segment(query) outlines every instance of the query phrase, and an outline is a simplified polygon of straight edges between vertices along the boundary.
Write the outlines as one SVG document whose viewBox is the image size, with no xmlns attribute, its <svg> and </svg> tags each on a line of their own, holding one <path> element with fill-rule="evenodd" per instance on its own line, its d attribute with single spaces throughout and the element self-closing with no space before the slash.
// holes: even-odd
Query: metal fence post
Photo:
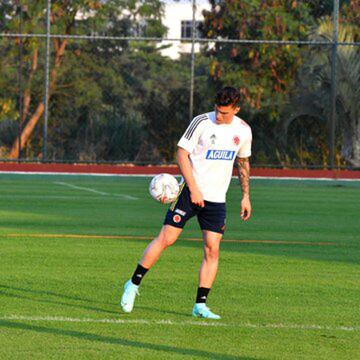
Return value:
<svg viewBox="0 0 360 360">
<path fill-rule="evenodd" d="M 22 131 L 23 109 L 23 87 L 22 80 L 23 58 L 23 40 L 22 36 L 20 36 L 19 41 L 19 66 L 18 71 L 19 93 L 19 111 L 18 134 L 18 161 L 22 160 L 21 159 L 21 135 Z M 20 20 L 19 18 L 19 34 L 22 35 L 22 23 L 23 17 L 22 13 L 23 9 L 22 5 L 19 1 L 18 7 Z"/>
<path fill-rule="evenodd" d="M 195 63 L 195 47 L 196 25 L 196 19 L 195 15 L 196 11 L 196 0 L 192 0 L 192 34 L 191 59 L 191 63 L 190 94 L 189 115 L 189 121 L 190 123 L 193 117 L 194 97 L 194 85 Z"/>
<path fill-rule="evenodd" d="M 49 89 L 49 80 L 50 46 L 50 18 L 51 4 L 51 0 L 47 0 L 46 22 L 47 26 L 46 31 L 46 43 L 45 66 L 45 84 L 44 107 L 44 113 L 43 136 L 42 160 L 42 161 L 46 161 L 47 155 L 47 137 L 48 115 L 48 111 Z"/>
<path fill-rule="evenodd" d="M 331 169 L 335 168 L 334 167 L 335 153 L 335 135 L 336 113 L 336 106 L 337 84 L 337 55 L 338 37 L 339 15 L 339 0 L 334 0 L 333 17 L 333 40 L 332 45 L 331 78 L 331 112 L 329 132 L 329 149 L 330 147 L 329 156 L 329 164 Z"/>
</svg>

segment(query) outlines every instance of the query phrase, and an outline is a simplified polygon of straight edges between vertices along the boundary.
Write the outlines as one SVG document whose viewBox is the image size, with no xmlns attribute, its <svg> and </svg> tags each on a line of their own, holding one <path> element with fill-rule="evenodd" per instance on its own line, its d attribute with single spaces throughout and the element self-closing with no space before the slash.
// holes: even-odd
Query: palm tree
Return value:
<svg viewBox="0 0 360 360">
<path fill-rule="evenodd" d="M 360 47 L 344 45 L 337 48 L 337 85 L 336 106 L 337 132 L 340 136 L 341 156 L 345 161 L 355 167 L 360 167 Z M 282 123 L 286 132 L 293 121 L 302 117 L 311 117 L 330 126 L 331 116 L 331 51 L 330 47 L 324 50 L 324 46 L 317 46 L 310 49 L 310 55 L 299 71 L 296 86 L 291 96 L 286 120 Z M 333 25 L 329 17 L 322 19 L 319 25 L 309 36 L 310 40 L 317 41 L 331 41 L 333 34 Z M 354 25 L 339 25 L 338 42 L 354 42 L 355 33 L 360 30 Z"/>
</svg>

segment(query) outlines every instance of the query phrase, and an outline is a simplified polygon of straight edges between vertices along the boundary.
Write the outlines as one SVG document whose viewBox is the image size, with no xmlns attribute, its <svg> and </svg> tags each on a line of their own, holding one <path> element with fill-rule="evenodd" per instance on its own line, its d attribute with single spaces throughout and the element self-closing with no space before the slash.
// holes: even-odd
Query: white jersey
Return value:
<svg viewBox="0 0 360 360">
<path fill-rule="evenodd" d="M 251 129 L 247 123 L 235 115 L 230 124 L 217 124 L 215 112 L 211 112 L 195 117 L 178 143 L 178 146 L 190 153 L 193 174 L 196 182 L 203 196 L 204 200 L 215 202 L 224 203 L 226 199 L 226 194 L 231 180 L 234 162 L 236 157 L 245 158 L 251 156 L 251 150 L 252 136 Z"/>
</svg>

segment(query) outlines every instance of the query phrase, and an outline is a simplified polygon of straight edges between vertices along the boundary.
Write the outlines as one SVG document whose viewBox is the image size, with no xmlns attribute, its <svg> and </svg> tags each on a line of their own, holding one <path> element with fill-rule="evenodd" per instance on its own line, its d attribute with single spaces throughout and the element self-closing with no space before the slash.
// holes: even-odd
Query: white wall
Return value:
<svg viewBox="0 0 360 360">
<path fill-rule="evenodd" d="M 177 39 L 181 38 L 181 21 L 187 20 L 188 21 L 192 21 L 192 1 L 190 0 L 177 2 L 169 0 L 165 5 L 165 14 L 163 19 L 163 23 L 168 29 L 167 38 L 172 39 L 177 38 Z M 180 55 L 180 53 L 191 53 L 191 42 L 183 42 L 177 41 L 173 42 L 169 41 L 163 41 L 160 45 L 170 45 L 172 46 L 161 51 L 162 55 L 167 56 L 176 60 Z M 207 0 L 197 0 L 196 3 L 197 4 L 195 18 L 197 20 L 203 21 L 202 10 L 210 10 L 210 5 Z M 195 52 L 199 52 L 199 44 L 195 44 Z"/>
</svg>

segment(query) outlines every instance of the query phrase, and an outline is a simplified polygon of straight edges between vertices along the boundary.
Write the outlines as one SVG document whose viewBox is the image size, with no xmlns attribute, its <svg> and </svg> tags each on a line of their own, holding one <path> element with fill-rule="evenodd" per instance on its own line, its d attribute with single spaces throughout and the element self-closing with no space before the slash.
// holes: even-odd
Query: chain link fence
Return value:
<svg viewBox="0 0 360 360">
<path fill-rule="evenodd" d="M 360 78 L 359 17 L 351 11 L 360 7 L 357 1 L 348 2 L 341 8 L 338 0 L 334 0 L 328 15 L 324 14 L 316 20 L 300 9 L 301 1 L 277 2 L 292 5 L 282 14 L 271 18 L 272 1 L 263 2 L 268 7 L 252 17 L 247 13 L 247 2 L 210 1 L 200 20 L 196 14 L 196 1 L 179 2 L 193 10 L 192 18 L 179 18 L 180 36 L 172 39 L 162 24 L 167 4 L 155 0 L 146 2 L 148 7 L 122 8 L 124 2 L 80 1 L 76 2 L 44 1 L 4 1 L 0 6 L 0 158 L 5 161 L 102 162 L 149 164 L 174 162 L 177 142 L 193 115 L 212 111 L 215 92 L 224 85 L 236 86 L 242 94 L 240 116 L 252 126 L 254 138 L 252 162 L 255 166 L 325 168 L 360 168 Z"/>
</svg>

